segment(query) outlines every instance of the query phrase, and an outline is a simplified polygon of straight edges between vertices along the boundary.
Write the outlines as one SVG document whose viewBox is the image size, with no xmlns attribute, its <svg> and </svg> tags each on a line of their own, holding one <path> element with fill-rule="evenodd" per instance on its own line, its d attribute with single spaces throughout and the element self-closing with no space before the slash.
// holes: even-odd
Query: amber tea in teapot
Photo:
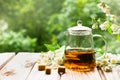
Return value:
<svg viewBox="0 0 120 80">
<path fill-rule="evenodd" d="M 66 50 L 65 53 L 65 64 L 64 65 L 69 69 L 79 71 L 90 71 L 94 69 L 96 65 L 95 60 L 95 58 L 94 51 L 92 50 L 85 51 L 87 50 L 83 51 L 85 50 L 75 49 L 68 49 L 70 50 Z"/>
<path fill-rule="evenodd" d="M 70 28 L 68 28 L 67 39 L 66 47 L 65 50 L 64 65 L 67 68 L 71 70 L 80 72 L 83 71 L 90 71 L 94 70 L 94 69 L 96 66 L 96 60 L 94 48 L 94 44 L 93 37 L 99 37 L 103 39 L 106 45 L 106 42 L 101 35 L 92 35 L 92 30 L 90 28 L 80 25 Z"/>
</svg>

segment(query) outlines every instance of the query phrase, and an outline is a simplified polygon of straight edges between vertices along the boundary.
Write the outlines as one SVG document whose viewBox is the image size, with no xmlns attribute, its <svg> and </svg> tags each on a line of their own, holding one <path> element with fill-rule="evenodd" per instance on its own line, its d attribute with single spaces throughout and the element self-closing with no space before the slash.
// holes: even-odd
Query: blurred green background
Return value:
<svg viewBox="0 0 120 80">
<path fill-rule="evenodd" d="M 103 19 L 104 21 L 105 19 L 105 15 L 97 6 L 97 4 L 101 1 L 99 0 L 0 0 L 0 52 L 16 52 L 25 51 L 36 52 L 47 51 L 45 44 L 49 44 L 55 47 L 57 46 L 57 44 L 61 46 L 65 44 L 65 35 L 64 33 L 69 27 L 76 26 L 77 19 L 78 20 L 82 20 L 82 25 L 86 26 L 91 27 L 94 22 L 91 20 L 94 18 L 101 18 L 101 23 Z M 107 33 L 106 31 L 102 31 L 99 29 L 97 30 L 93 30 L 94 35 L 95 33 L 99 34 L 104 35 L 107 40 L 109 40 L 109 47 L 108 51 L 112 51 L 120 47 L 118 47 L 120 43 L 120 42 L 115 40 L 115 36 L 112 35 Z M 104 0 L 111 8 L 111 13 L 115 14 L 117 17 L 117 22 L 115 23 L 119 24 L 120 22 L 120 11 L 119 6 L 120 8 L 119 0 Z M 95 46 L 102 48 L 104 44 L 104 43 L 99 40 L 97 40 L 94 42 L 98 44 Z M 119 53 L 120 49 L 117 49 L 117 50 Z"/>
</svg>

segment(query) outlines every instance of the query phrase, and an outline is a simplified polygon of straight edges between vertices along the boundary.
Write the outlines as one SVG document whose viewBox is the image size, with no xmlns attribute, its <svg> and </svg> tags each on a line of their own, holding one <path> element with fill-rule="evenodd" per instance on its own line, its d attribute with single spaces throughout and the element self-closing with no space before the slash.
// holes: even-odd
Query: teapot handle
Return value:
<svg viewBox="0 0 120 80">
<path fill-rule="evenodd" d="M 93 37 L 94 38 L 95 37 L 102 38 L 103 42 L 104 40 L 105 46 L 105 51 L 102 56 L 101 56 L 95 59 L 100 60 L 101 58 L 105 58 L 104 57 L 107 52 L 107 45 L 108 45 L 106 40 L 103 36 L 98 34 L 94 34 Z"/>
</svg>

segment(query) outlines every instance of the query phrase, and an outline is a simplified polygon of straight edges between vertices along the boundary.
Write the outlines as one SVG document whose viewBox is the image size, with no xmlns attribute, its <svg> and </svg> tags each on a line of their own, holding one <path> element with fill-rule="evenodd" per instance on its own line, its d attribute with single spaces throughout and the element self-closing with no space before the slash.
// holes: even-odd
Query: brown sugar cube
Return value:
<svg viewBox="0 0 120 80">
<path fill-rule="evenodd" d="M 59 66 L 58 69 L 58 74 L 63 74 L 67 71 L 65 71 L 65 67 L 63 66 Z"/>
<path fill-rule="evenodd" d="M 51 68 L 46 68 L 45 73 L 47 74 L 51 74 Z"/>
<path fill-rule="evenodd" d="M 45 70 L 46 65 L 40 64 L 38 64 L 38 70 L 41 71 Z"/>
</svg>

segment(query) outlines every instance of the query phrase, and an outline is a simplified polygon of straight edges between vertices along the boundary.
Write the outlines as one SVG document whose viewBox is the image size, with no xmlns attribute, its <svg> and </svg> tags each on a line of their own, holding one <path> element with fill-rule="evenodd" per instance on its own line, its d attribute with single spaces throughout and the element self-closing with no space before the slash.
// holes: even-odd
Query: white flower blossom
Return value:
<svg viewBox="0 0 120 80">
<path fill-rule="evenodd" d="M 53 60 L 60 65 L 63 64 L 63 59 L 61 57 L 57 57 Z"/>
<path fill-rule="evenodd" d="M 103 59 L 102 61 L 102 65 L 107 65 L 109 63 L 109 59 Z"/>
<path fill-rule="evenodd" d="M 110 62 L 113 64 L 117 63 L 117 59 L 116 58 L 112 58 L 111 57 Z"/>
<path fill-rule="evenodd" d="M 60 47 L 62 48 L 56 50 L 55 53 L 56 53 L 56 57 L 63 57 L 65 48 L 65 46 Z"/>
<path fill-rule="evenodd" d="M 100 24 L 101 31 L 102 30 L 106 30 L 107 28 L 107 26 L 103 24 Z"/>
<path fill-rule="evenodd" d="M 107 59 L 111 59 L 109 58 L 113 57 L 112 53 L 106 53 L 105 58 Z"/>
<path fill-rule="evenodd" d="M 40 64 L 44 64 L 48 66 L 53 66 L 51 67 L 55 68 L 59 65 L 62 65 L 63 63 L 63 59 L 65 46 L 63 46 L 59 49 L 55 50 L 55 52 L 51 51 L 45 52 L 40 53 L 40 54 L 36 62 Z"/>
<path fill-rule="evenodd" d="M 51 66 L 53 69 L 57 69 L 58 65 L 58 63 L 54 62 L 53 61 Z"/>
<path fill-rule="evenodd" d="M 99 7 L 97 8 L 103 9 L 105 7 L 105 3 L 103 2 L 99 3 L 97 6 Z"/>
<path fill-rule="evenodd" d="M 99 3 L 97 6 L 107 15 L 105 16 L 110 16 L 110 7 L 103 2 Z"/>
<path fill-rule="evenodd" d="M 104 24 L 100 24 L 101 31 L 102 30 L 106 30 L 106 26 Z"/>
<path fill-rule="evenodd" d="M 48 51 L 46 55 L 46 58 L 47 56 L 50 60 L 54 58 L 55 55 L 54 52 L 50 51 Z"/>
<path fill-rule="evenodd" d="M 120 34 L 120 28 L 118 28 L 117 31 L 113 32 L 113 34 Z"/>
<path fill-rule="evenodd" d="M 109 21 L 105 21 L 104 23 L 100 25 L 101 30 L 106 30 L 109 25 Z"/>
<path fill-rule="evenodd" d="M 111 21 L 115 21 L 115 15 L 110 15 L 110 19 Z"/>
<path fill-rule="evenodd" d="M 110 16 L 110 10 L 109 6 L 106 5 L 105 9 L 104 7 L 104 13 L 106 13 L 106 16 Z"/>
<path fill-rule="evenodd" d="M 46 53 L 40 53 L 39 58 L 44 58 L 46 55 Z"/>
<path fill-rule="evenodd" d="M 114 24 L 112 24 L 111 29 L 113 32 L 118 31 L 116 30 L 120 27 L 118 25 Z"/>
<path fill-rule="evenodd" d="M 96 61 L 96 65 L 98 66 L 102 66 L 102 62 L 100 61 Z"/>
<path fill-rule="evenodd" d="M 120 63 L 120 57 L 117 58 L 117 63 Z"/>
<path fill-rule="evenodd" d="M 105 21 L 103 24 L 107 26 L 109 26 L 109 21 Z"/>
<path fill-rule="evenodd" d="M 43 58 L 43 63 L 47 64 L 49 60 L 48 58 Z"/>
<path fill-rule="evenodd" d="M 98 29 L 98 25 L 96 23 L 92 25 L 92 29 Z"/>
</svg>

